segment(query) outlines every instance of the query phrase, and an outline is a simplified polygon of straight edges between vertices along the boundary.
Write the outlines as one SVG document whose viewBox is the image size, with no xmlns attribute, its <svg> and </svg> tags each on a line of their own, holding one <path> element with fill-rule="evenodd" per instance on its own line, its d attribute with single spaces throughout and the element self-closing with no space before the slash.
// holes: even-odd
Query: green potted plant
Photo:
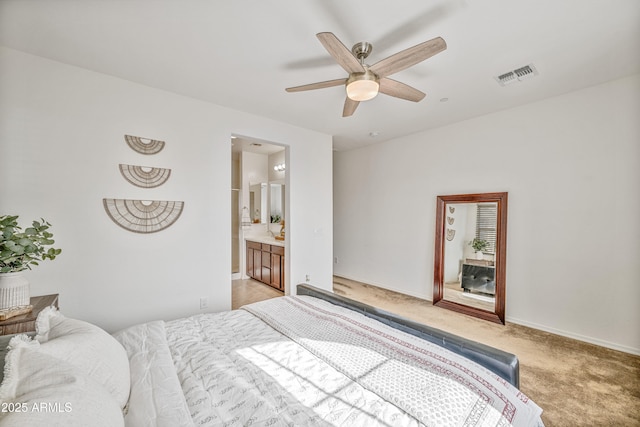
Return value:
<svg viewBox="0 0 640 427">
<path fill-rule="evenodd" d="M 469 244 L 474 250 L 476 255 L 476 259 L 483 259 L 484 256 L 483 251 L 489 246 L 489 242 L 487 240 L 476 238 L 475 238 L 469 242 Z"/>
<path fill-rule="evenodd" d="M 0 309 L 29 305 L 30 298 L 29 291 L 29 284 L 22 274 L 23 271 L 39 265 L 38 261 L 53 260 L 61 253 L 61 249 L 49 247 L 54 244 L 53 235 L 49 230 L 52 225 L 43 219 L 32 222 L 32 226 L 23 230 L 18 224 L 18 216 L 4 215 L 0 217 Z"/>
</svg>

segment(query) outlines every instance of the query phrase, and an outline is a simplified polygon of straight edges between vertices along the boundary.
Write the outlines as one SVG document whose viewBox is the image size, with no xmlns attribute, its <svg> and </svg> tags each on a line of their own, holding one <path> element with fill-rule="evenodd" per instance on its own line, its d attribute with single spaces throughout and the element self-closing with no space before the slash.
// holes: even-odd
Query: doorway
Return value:
<svg viewBox="0 0 640 427">
<path fill-rule="evenodd" d="M 232 271 L 232 281 L 236 284 L 240 281 L 252 280 L 247 273 L 246 240 L 268 241 L 279 237 L 274 243 L 285 248 L 287 239 L 280 240 L 286 233 L 285 225 L 288 195 L 288 173 L 287 169 L 288 147 L 283 145 L 246 136 L 233 135 L 231 139 L 232 147 L 231 231 Z M 285 271 L 285 288 L 288 274 Z"/>
</svg>

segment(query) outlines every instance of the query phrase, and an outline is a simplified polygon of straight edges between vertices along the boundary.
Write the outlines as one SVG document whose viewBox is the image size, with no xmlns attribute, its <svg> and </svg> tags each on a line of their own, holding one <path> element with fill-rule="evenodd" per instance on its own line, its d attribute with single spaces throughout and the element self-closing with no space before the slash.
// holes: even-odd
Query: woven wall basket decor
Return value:
<svg viewBox="0 0 640 427">
<path fill-rule="evenodd" d="M 131 149 L 141 154 L 150 155 L 156 154 L 160 152 L 165 146 L 165 142 L 160 140 L 156 140 L 152 139 L 129 135 L 125 135 L 125 140 Z"/>
<path fill-rule="evenodd" d="M 118 225 L 126 230 L 138 233 L 154 233 L 165 229 L 173 224 L 180 216 L 184 207 L 184 201 L 133 200 L 129 199 L 122 199 L 104 198 L 103 203 L 105 210 L 110 218 Z"/>
<path fill-rule="evenodd" d="M 132 185 L 144 188 L 152 188 L 160 186 L 168 180 L 171 174 L 171 169 L 122 164 L 119 165 L 122 176 Z"/>
</svg>

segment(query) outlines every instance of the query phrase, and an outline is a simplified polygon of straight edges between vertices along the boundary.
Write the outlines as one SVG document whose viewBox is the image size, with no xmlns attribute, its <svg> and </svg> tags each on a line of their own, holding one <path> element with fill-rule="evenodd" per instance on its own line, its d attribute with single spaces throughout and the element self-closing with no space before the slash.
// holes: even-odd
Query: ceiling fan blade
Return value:
<svg viewBox="0 0 640 427">
<path fill-rule="evenodd" d="M 438 37 L 404 50 L 388 57 L 372 65 L 369 70 L 375 73 L 380 78 L 385 77 L 403 70 L 425 60 L 446 49 L 446 42 L 440 37 Z"/>
<path fill-rule="evenodd" d="M 357 58 L 352 53 L 333 33 L 327 32 L 321 32 L 316 35 L 322 44 L 329 53 L 336 61 L 339 65 L 349 73 L 364 72 L 364 68 Z"/>
<path fill-rule="evenodd" d="M 355 101 L 351 99 L 347 96 L 346 98 L 343 110 L 343 116 L 341 117 L 347 117 L 353 115 L 360 102 L 359 101 Z"/>
<path fill-rule="evenodd" d="M 346 83 L 347 79 L 343 78 L 342 79 L 338 79 L 327 81 L 320 82 L 293 87 L 288 88 L 284 89 L 288 92 L 295 92 L 311 90 L 319 89 L 337 86 L 342 85 Z"/>
<path fill-rule="evenodd" d="M 379 82 L 379 92 L 391 96 L 415 102 L 421 101 L 426 95 L 426 94 L 408 85 L 389 78 L 382 78 Z"/>
</svg>

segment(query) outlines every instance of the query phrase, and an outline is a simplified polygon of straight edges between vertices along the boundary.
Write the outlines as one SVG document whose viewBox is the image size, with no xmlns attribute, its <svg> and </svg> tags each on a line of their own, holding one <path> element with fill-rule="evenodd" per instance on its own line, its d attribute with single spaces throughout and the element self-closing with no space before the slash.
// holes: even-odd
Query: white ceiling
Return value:
<svg viewBox="0 0 640 427">
<path fill-rule="evenodd" d="M 231 135 L 232 151 L 232 155 L 236 156 L 241 152 L 251 152 L 268 156 L 286 149 L 284 146 L 271 143 L 272 142 L 250 137 Z"/>
<path fill-rule="evenodd" d="M 0 45 L 195 98 L 333 135 L 335 149 L 342 150 L 374 143 L 546 98 L 640 72 L 640 1 L 636 0 L 398 0 L 391 2 L 387 0 L 171 0 L 0 0 Z M 342 86 L 306 92 L 285 93 L 286 87 L 345 77 L 347 73 L 331 59 L 314 34 L 325 31 L 333 32 L 348 48 L 360 41 L 372 42 L 374 49 L 367 62 L 371 64 L 394 53 L 437 36 L 445 38 L 447 50 L 411 68 L 392 76 L 428 94 L 419 104 L 382 95 L 361 104 L 353 117 L 341 118 L 345 94 Z M 534 64 L 540 74 L 533 79 L 503 87 L 498 85 L 493 77 L 528 64 Z M 380 134 L 372 139 L 371 131 Z"/>
</svg>

